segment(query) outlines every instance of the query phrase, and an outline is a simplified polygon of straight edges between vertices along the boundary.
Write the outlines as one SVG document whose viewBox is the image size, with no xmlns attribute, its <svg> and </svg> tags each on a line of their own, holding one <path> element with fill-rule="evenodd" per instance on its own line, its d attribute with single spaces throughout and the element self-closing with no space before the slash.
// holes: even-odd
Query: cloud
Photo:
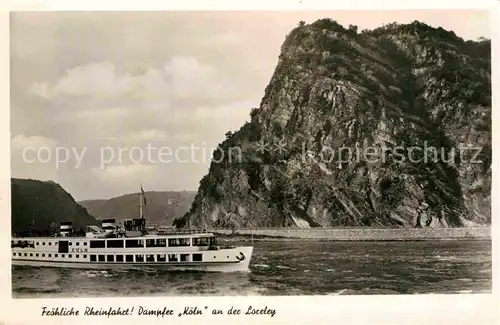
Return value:
<svg viewBox="0 0 500 325">
<path fill-rule="evenodd" d="M 49 180 L 58 181 L 59 171 L 55 166 L 55 154 L 54 150 L 58 143 L 53 139 L 41 136 L 27 136 L 23 133 L 18 135 L 11 139 L 11 176 L 18 178 L 32 178 L 42 180 Z"/>
<path fill-rule="evenodd" d="M 208 77 L 213 76 L 215 72 L 215 68 L 211 66 L 205 65 L 200 64 L 196 58 L 190 57 L 173 57 L 170 61 L 165 64 L 163 68 L 169 77 L 174 78 L 178 78 L 187 80 L 201 78 L 199 79 L 204 79 Z"/>
<path fill-rule="evenodd" d="M 137 100 L 153 100 L 157 99 L 172 100 L 186 100 L 194 97 L 210 99 L 225 98 L 234 94 L 235 90 L 232 82 L 219 74 L 213 66 L 203 64 L 193 57 L 176 56 L 170 59 L 161 68 L 147 67 L 140 73 L 134 75 L 122 69 L 122 71 L 110 62 L 91 63 L 69 69 L 53 83 L 40 81 L 33 83 L 29 90 L 29 94 L 48 100 L 63 98 L 85 98 L 95 100 L 128 99 Z"/>
<path fill-rule="evenodd" d="M 160 130 L 154 129 L 151 129 L 147 130 L 143 130 L 130 133 L 124 137 L 125 142 L 130 142 L 134 143 L 135 142 L 152 141 L 161 140 L 165 140 L 169 137 L 166 132 Z"/>
<path fill-rule="evenodd" d="M 201 141 L 216 142 L 214 145 L 224 139 L 224 135 L 227 131 L 239 129 L 250 117 L 250 108 L 256 106 L 256 102 L 248 101 L 234 102 L 223 105 L 189 106 L 185 107 L 171 106 L 168 101 L 163 104 L 158 102 L 141 101 L 123 105 L 106 108 L 105 103 L 99 108 L 89 108 L 78 111 L 70 110 L 62 111 L 58 117 L 66 122 L 54 126 L 58 131 L 55 135 L 52 131 L 46 135 L 54 135 L 58 141 L 67 145 L 87 145 L 91 142 L 97 146 L 99 139 L 112 140 L 116 143 L 133 145 L 145 142 L 162 143 L 174 146 L 189 141 Z"/>
<path fill-rule="evenodd" d="M 57 145 L 57 141 L 51 138 L 40 136 L 27 136 L 23 133 L 16 136 L 11 140 L 11 148 L 15 150 L 21 150 L 29 147 L 36 148 L 40 148 L 44 147 L 51 148 L 55 147 Z"/>
<path fill-rule="evenodd" d="M 117 74 L 115 66 L 110 62 L 99 62 L 75 67 L 69 70 L 52 85 L 42 82 L 35 82 L 31 88 L 31 93 L 39 96 L 45 99 L 49 99 L 65 95 L 74 97 L 89 96 L 96 98 L 101 98 L 118 97 L 122 96 L 133 88 L 134 81 L 132 77 L 126 74 L 122 75 Z"/>
<path fill-rule="evenodd" d="M 37 96 L 43 99 L 48 99 L 53 96 L 52 95 L 51 89 L 49 89 L 49 85 L 47 83 L 43 82 L 35 82 L 32 86 L 28 91 L 29 94 Z"/>
</svg>

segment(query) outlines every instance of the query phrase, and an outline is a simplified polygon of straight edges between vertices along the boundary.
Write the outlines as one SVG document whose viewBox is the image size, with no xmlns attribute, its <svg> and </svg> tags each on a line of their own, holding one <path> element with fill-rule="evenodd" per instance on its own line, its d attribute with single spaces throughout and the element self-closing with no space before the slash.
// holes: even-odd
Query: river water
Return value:
<svg viewBox="0 0 500 325">
<path fill-rule="evenodd" d="M 492 284 L 491 241 L 426 241 L 404 242 L 319 242 L 299 241 L 255 242 L 250 272 L 222 274 L 216 273 L 156 271 L 151 269 L 139 270 L 113 270 L 107 271 L 13 266 L 12 271 L 12 289 L 14 298 L 137 296 L 218 295 L 319 295 L 453 293 L 490 293 Z"/>
</svg>

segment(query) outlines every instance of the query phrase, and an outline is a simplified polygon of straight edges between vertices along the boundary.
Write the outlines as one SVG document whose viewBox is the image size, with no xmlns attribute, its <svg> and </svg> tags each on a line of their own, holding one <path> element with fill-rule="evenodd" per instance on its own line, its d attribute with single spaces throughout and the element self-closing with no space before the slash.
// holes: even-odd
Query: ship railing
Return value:
<svg viewBox="0 0 500 325">
<path fill-rule="evenodd" d="M 232 245 L 220 245 L 216 248 L 219 249 L 233 249 L 237 247 L 233 245 Z"/>
<path fill-rule="evenodd" d="M 158 234 L 171 235 L 181 235 L 200 234 L 206 234 L 211 232 L 208 230 L 158 230 Z"/>
</svg>

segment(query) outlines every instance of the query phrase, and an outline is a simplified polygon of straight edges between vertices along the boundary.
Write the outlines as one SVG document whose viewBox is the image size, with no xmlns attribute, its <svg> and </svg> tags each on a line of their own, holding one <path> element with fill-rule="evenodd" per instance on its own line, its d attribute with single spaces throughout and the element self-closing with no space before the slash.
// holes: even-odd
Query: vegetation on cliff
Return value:
<svg viewBox="0 0 500 325">
<path fill-rule="evenodd" d="M 423 227 L 455 227 L 491 223 L 491 107 L 490 40 L 465 41 L 451 32 L 416 22 L 406 25 L 392 24 L 373 30 L 358 31 L 356 26 L 343 27 L 331 19 L 323 19 L 309 25 L 302 23 L 288 35 L 282 47 L 279 61 L 259 107 L 252 110 L 250 121 L 220 144 L 221 151 L 215 151 L 209 173 L 201 180 L 199 189 L 189 212 L 174 222 L 177 226 L 256 227 L 281 226 L 305 227 L 328 226 Z"/>
<path fill-rule="evenodd" d="M 67 192 L 57 183 L 50 181 L 43 181 L 28 179 L 17 179 L 13 178 L 11 181 L 11 206 L 12 234 L 17 236 L 40 235 L 51 235 L 59 230 L 60 222 L 71 221 L 75 230 L 80 230 L 87 225 L 94 224 L 98 222 L 88 213 L 86 209 L 76 203 L 72 196 Z"/>
</svg>

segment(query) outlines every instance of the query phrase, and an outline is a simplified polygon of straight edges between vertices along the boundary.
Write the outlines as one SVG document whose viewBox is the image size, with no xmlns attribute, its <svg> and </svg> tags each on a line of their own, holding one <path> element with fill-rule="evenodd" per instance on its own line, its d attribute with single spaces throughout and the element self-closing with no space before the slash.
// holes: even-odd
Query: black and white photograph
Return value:
<svg viewBox="0 0 500 325">
<path fill-rule="evenodd" d="M 492 293 L 492 47 L 489 11 L 472 9 L 413 10 L 175 11 L 15 11 L 9 13 L 10 57 L 10 253 L 11 295 L 14 300 L 57 298 L 264 296 L 318 296 L 455 294 L 463 296 Z M 245 312 L 275 316 L 272 306 Z"/>
</svg>

